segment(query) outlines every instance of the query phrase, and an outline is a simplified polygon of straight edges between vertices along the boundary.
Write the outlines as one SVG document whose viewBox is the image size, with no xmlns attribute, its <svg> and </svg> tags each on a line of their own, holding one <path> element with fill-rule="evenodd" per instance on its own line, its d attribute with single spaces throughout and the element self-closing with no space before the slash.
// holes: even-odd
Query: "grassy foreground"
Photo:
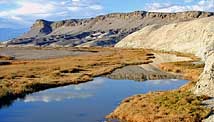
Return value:
<svg viewBox="0 0 214 122">
<path fill-rule="evenodd" d="M 206 96 L 197 96 L 193 95 L 190 89 L 194 87 L 200 75 L 203 70 L 204 64 L 195 64 L 199 59 L 191 55 L 179 54 L 181 56 L 187 56 L 192 58 L 192 61 L 173 62 L 160 64 L 159 66 L 161 69 L 169 72 L 180 73 L 184 76 L 184 78 L 189 80 L 189 83 L 177 90 L 168 91 L 164 92 L 154 92 L 146 94 L 135 95 L 124 100 L 122 102 L 112 113 L 107 116 L 107 118 L 115 118 L 126 121 L 131 122 L 188 122 L 198 122 L 205 118 L 211 111 L 211 110 L 202 106 L 201 101 L 209 98 Z"/>
<path fill-rule="evenodd" d="M 94 76 L 95 77 L 109 73 L 116 69 L 127 65 L 144 64 L 150 63 L 150 54 L 148 50 L 126 49 L 102 48 L 75 48 L 75 50 L 80 50 L 89 51 L 94 53 L 82 55 L 74 56 L 69 56 L 61 58 L 52 59 L 34 60 L 14 60 L 10 57 L 0 56 L 0 60 L 10 63 L 3 63 L 0 67 L 0 106 L 6 104 L 10 104 L 6 102 L 8 101 L 25 95 L 28 93 L 36 92 L 37 91 L 55 87 L 62 86 L 70 84 L 76 84 L 92 80 Z"/>
</svg>

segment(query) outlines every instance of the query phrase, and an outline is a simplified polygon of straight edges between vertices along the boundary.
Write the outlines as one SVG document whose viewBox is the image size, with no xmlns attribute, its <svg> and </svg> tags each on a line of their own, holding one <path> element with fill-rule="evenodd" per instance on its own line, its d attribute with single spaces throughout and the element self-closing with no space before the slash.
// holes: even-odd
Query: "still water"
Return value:
<svg viewBox="0 0 214 122">
<path fill-rule="evenodd" d="M 184 80 L 173 79 L 163 80 L 150 80 L 142 82 L 138 82 L 130 80 L 115 80 L 102 77 L 97 77 L 93 81 L 77 85 L 73 85 L 62 87 L 50 89 L 28 95 L 23 99 L 17 99 L 10 107 L 0 109 L 0 122 L 103 122 L 105 121 L 104 117 L 116 108 L 122 99 L 137 94 L 147 93 L 151 91 L 169 90 L 178 88 L 183 85 L 188 81 Z"/>
</svg>

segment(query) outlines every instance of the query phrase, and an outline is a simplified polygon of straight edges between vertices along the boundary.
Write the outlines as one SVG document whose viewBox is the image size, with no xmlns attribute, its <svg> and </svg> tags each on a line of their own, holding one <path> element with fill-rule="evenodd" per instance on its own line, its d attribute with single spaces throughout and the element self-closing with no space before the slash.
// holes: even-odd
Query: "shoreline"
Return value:
<svg viewBox="0 0 214 122">
<path fill-rule="evenodd" d="M 0 108 L 8 105 L 18 98 L 22 98 L 26 95 L 35 92 L 51 88 L 87 82 L 91 80 L 95 77 L 100 76 L 111 73 L 117 69 L 130 65 L 139 65 L 153 63 L 152 59 L 157 58 L 153 55 L 159 53 L 171 54 L 192 59 L 191 61 L 186 61 L 161 63 L 161 65 L 157 65 L 161 70 L 168 72 L 181 73 L 186 78 L 191 81 L 185 86 L 178 90 L 169 91 L 157 94 L 168 95 L 163 93 L 175 94 L 184 93 L 181 97 L 191 96 L 191 99 L 195 99 L 197 102 L 208 98 L 204 96 L 202 97 L 196 97 L 186 91 L 189 87 L 195 84 L 195 82 L 190 82 L 194 79 L 194 81 L 198 78 L 196 77 L 192 78 L 184 75 L 189 73 L 187 68 L 187 72 L 182 70 L 186 68 L 192 63 L 189 62 L 196 62 L 200 59 L 192 55 L 180 53 L 172 52 L 174 53 L 156 51 L 143 49 L 129 49 L 107 48 L 86 48 L 87 51 L 92 50 L 97 53 L 90 55 L 69 56 L 58 58 L 53 59 L 31 60 L 12 60 L 10 65 L 6 65 L 0 66 L 0 68 L 10 68 L 10 66 L 19 66 L 14 68 L 18 69 L 20 67 L 34 66 L 29 69 L 27 67 L 24 71 L 26 74 L 28 70 L 30 73 L 32 69 L 36 68 L 36 72 L 34 71 L 33 73 L 41 72 L 40 70 L 43 70 L 51 67 L 54 69 L 48 70 L 48 73 L 43 71 L 40 75 L 43 77 L 43 81 L 36 75 L 28 74 L 28 76 L 20 79 L 20 77 L 13 77 L 17 80 L 26 80 L 20 83 L 26 83 L 20 86 L 25 88 L 17 90 L 19 91 L 11 92 L 10 90 L 6 91 L 6 94 L 1 94 L 0 101 Z M 118 118 L 114 115 L 110 115 L 106 118 Z M 200 66 L 200 71 L 197 70 L 196 73 L 200 74 L 203 66 Z M 52 80 L 48 81 L 46 75 L 50 75 Z M 72 66 L 66 64 L 73 61 L 76 62 L 72 64 Z M 156 93 L 152 93 L 147 97 L 154 96 L 158 96 L 154 94 Z M 30 80 L 34 80 L 34 82 L 27 82 L 26 79 Z M 14 85 L 14 83 L 10 84 L 9 82 L 9 87 Z M 205 113 L 209 110 L 203 108 Z M 74 48 L 80 50 L 85 50 L 80 48 Z M 1 84 L 1 88 L 4 92 L 4 86 L 3 88 Z M 63 65 L 58 62 L 64 62 Z M 145 93 L 142 97 L 147 96 Z M 51 65 L 52 63 L 56 63 L 55 65 Z M 202 115 L 198 115 L 203 119 Z M 18 88 L 14 87 L 15 91 Z M 26 75 L 25 73 L 21 75 Z M 44 83 L 44 78 L 46 80 Z M 139 102 L 138 100 L 134 102 Z M 158 118 L 163 118 L 159 116 Z M 194 70 L 194 68 L 190 70 Z M 128 100 L 124 100 L 126 102 Z M 16 75 L 19 76 L 19 74 Z M 139 95 L 136 96 L 139 97 Z"/>
<path fill-rule="evenodd" d="M 28 94 L 50 88 L 54 88 L 73 84 L 77 84 L 87 82 L 91 80 L 95 77 L 111 73 L 114 70 L 125 66 L 132 65 L 143 64 L 147 64 L 152 62 L 149 57 L 150 51 L 139 49 L 125 49 L 103 48 L 73 48 L 79 50 L 97 51 L 97 53 L 90 55 L 85 54 L 77 56 L 68 56 L 60 58 L 51 59 L 33 60 L 8 60 L 12 63 L 9 65 L 4 65 L 0 66 L 1 82 L 0 87 L 1 92 L 0 95 L 0 108 L 6 106 L 19 97 L 23 97 Z M 70 62 L 75 62 L 71 65 Z M 5 70 L 8 70 L 5 74 Z M 18 74 L 22 72 L 24 74 Z M 13 71 L 16 70 L 16 73 Z"/>
<path fill-rule="evenodd" d="M 153 92 L 146 94 L 140 94 L 132 96 L 123 100 L 117 108 L 113 112 L 106 116 L 107 119 L 118 119 L 122 121 L 140 122 L 145 121 L 158 121 L 162 122 L 171 121 L 176 121 L 180 122 L 187 121 L 201 121 L 209 116 L 212 111 L 211 109 L 204 106 L 203 107 L 201 102 L 210 98 L 207 96 L 197 96 L 192 93 L 191 89 L 196 83 L 199 77 L 202 72 L 204 66 L 200 64 L 193 64 L 193 62 L 201 61 L 200 59 L 190 55 L 191 61 L 170 62 L 166 63 L 161 63 L 158 65 L 160 69 L 168 72 L 181 73 L 189 82 L 180 88 L 176 90 L 167 91 L 159 92 Z"/>
</svg>

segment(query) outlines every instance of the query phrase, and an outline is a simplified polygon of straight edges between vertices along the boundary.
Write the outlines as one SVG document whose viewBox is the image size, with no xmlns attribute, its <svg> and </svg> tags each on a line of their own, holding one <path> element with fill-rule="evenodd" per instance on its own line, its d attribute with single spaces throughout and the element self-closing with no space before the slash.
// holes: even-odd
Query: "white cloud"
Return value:
<svg viewBox="0 0 214 122">
<path fill-rule="evenodd" d="M 99 5 L 101 4 L 98 4 L 92 0 L 72 0 L 71 7 L 68 8 L 73 11 L 89 10 L 102 10 L 103 8 L 103 6 Z"/>
<path fill-rule="evenodd" d="M 49 3 L 45 4 L 32 2 L 18 2 L 18 5 L 22 6 L 21 7 L 15 10 L 12 10 L 11 13 L 17 15 L 25 15 L 40 14 L 46 14 L 50 12 L 54 11 L 54 10 L 56 6 L 52 5 L 54 4 Z"/>
<path fill-rule="evenodd" d="M 214 12 L 214 0 L 200 0 L 198 3 L 194 4 L 178 5 L 178 4 L 162 3 L 155 3 L 147 4 L 146 10 L 148 11 L 157 12 L 173 12 L 190 11 L 210 11 Z M 192 0 L 185 0 L 185 2 L 192 2 Z"/>
<path fill-rule="evenodd" d="M 184 2 L 188 3 L 193 2 L 193 0 L 184 0 Z"/>
<path fill-rule="evenodd" d="M 98 0 L 45 0 L 47 1 L 41 0 L 30 0 L 32 1 L 26 0 L 21 0 L 17 1 L 11 0 L 0 0 L 0 5 L 5 5 L 5 4 L 9 5 L 14 5 L 13 7 L 6 9 L 0 9 L 0 18 L 8 19 L 16 21 L 23 21 L 23 24 L 28 24 L 28 26 L 33 23 L 36 19 L 40 19 L 57 20 L 73 18 L 85 17 L 94 16 L 102 12 L 103 8 L 97 1 Z"/>
<path fill-rule="evenodd" d="M 6 0 L 0 0 L 0 4 L 4 4 L 9 2 Z"/>
<path fill-rule="evenodd" d="M 11 19 L 19 21 L 23 21 L 24 20 L 20 17 L 16 16 L 11 16 Z"/>
<path fill-rule="evenodd" d="M 92 5 L 88 7 L 91 9 L 96 10 L 102 10 L 104 8 L 100 5 Z"/>
<path fill-rule="evenodd" d="M 72 6 L 73 7 L 68 7 L 68 9 L 74 12 L 81 10 L 80 9 L 80 7 Z"/>
</svg>

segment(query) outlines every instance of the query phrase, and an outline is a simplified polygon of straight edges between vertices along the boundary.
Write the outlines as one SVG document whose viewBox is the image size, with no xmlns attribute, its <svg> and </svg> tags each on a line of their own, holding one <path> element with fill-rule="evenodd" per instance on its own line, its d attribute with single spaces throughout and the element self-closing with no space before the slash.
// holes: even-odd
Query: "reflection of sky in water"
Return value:
<svg viewBox="0 0 214 122">
<path fill-rule="evenodd" d="M 181 80 L 175 79 L 168 79 L 164 80 L 149 80 L 145 82 L 145 84 L 152 85 L 165 85 L 176 84 L 179 83 L 179 80 L 181 83 Z M 184 81 L 185 81 L 185 80 L 184 79 Z M 176 82 L 177 82 L 177 83 L 176 83 Z"/>
<path fill-rule="evenodd" d="M 103 84 L 105 84 L 105 78 L 96 78 L 93 82 L 83 83 L 83 84 L 67 86 L 53 89 L 47 90 L 29 95 L 25 97 L 24 102 L 54 102 L 52 101 L 59 102 L 64 100 L 75 99 L 85 99 L 91 97 L 93 97 L 95 93 L 94 90 L 96 90 L 102 87 Z M 169 85 L 173 86 L 176 88 L 179 83 L 182 83 L 182 80 L 174 79 L 170 79 L 166 80 L 150 80 L 143 82 L 132 82 L 140 85 L 134 85 L 135 89 L 144 89 L 144 91 L 151 91 L 165 89 L 169 88 Z M 183 80 L 183 84 L 184 83 L 187 81 Z"/>
<path fill-rule="evenodd" d="M 66 99 L 78 99 L 76 98 L 82 99 L 93 96 L 93 95 L 85 93 L 40 93 L 42 94 L 27 96 L 24 100 L 24 102 L 48 102 L 55 101 L 59 102 Z"/>
<path fill-rule="evenodd" d="M 154 91 L 169 90 L 177 88 L 185 84 L 188 81 L 172 79 L 168 80 L 152 80 L 141 82 L 137 82 L 129 80 L 116 80 L 105 78 L 99 77 L 90 82 L 84 83 L 77 85 L 73 85 L 62 87 L 50 89 L 43 91 L 27 95 L 24 99 L 16 100 L 13 105 L 8 108 L 0 109 L 0 122 L 44 122 L 48 121 L 53 122 L 103 122 L 106 115 L 115 109 L 115 108 L 123 99 L 136 94 L 149 93 L 147 92 Z"/>
<path fill-rule="evenodd" d="M 47 102 L 55 101 L 59 102 L 63 100 L 76 99 L 83 99 L 88 98 L 93 96 L 93 92 L 92 94 L 93 89 L 96 89 L 100 87 L 104 82 L 104 80 L 102 79 L 96 79 L 96 81 L 94 82 L 90 82 L 77 85 L 66 86 L 64 87 L 56 88 L 39 92 L 38 93 L 34 93 L 25 97 L 24 102 Z M 90 91 L 92 92 L 88 92 L 88 90 Z"/>
</svg>

